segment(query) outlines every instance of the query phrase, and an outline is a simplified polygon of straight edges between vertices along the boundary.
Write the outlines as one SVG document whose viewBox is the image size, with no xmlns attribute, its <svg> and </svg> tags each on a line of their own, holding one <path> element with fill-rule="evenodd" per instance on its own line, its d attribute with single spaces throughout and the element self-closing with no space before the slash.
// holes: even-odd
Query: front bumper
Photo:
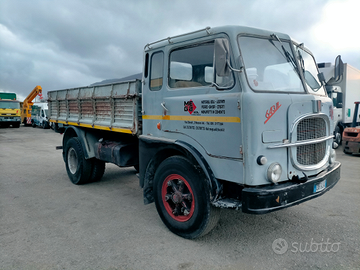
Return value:
<svg viewBox="0 0 360 270">
<path fill-rule="evenodd" d="M 278 210 L 295 205 L 322 195 L 336 184 L 340 178 L 340 172 L 341 162 L 335 162 L 317 176 L 311 177 L 304 183 L 296 183 L 292 182 L 280 183 L 276 185 L 267 186 L 263 187 L 245 188 L 242 191 L 242 211 L 246 213 L 257 214 L 262 214 Z M 316 185 L 323 184 L 326 179 L 326 187 L 316 192 L 314 192 Z"/>
<path fill-rule="evenodd" d="M 20 117 L 4 116 L 6 117 L 0 117 L 0 122 L 19 122 L 21 121 Z"/>
</svg>

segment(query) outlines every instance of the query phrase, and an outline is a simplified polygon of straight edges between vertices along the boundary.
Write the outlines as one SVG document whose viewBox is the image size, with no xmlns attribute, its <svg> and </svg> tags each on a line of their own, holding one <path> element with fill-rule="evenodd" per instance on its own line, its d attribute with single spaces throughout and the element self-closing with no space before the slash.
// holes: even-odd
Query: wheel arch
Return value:
<svg viewBox="0 0 360 270">
<path fill-rule="evenodd" d="M 77 127 L 72 126 L 68 126 L 65 130 L 63 137 L 63 149 L 65 149 L 65 147 L 69 139 L 74 137 L 78 137 L 84 151 L 85 159 L 89 159 L 95 157 L 95 149 L 94 145 L 99 139 L 99 137 L 85 129 Z"/>
<path fill-rule="evenodd" d="M 189 144 L 185 142 L 165 139 L 153 138 L 146 136 L 140 136 L 139 141 L 140 181 L 140 185 L 143 189 L 144 195 L 144 203 L 147 204 L 154 202 L 153 189 L 153 182 L 156 171 L 160 164 L 166 159 L 172 156 L 178 155 L 187 158 L 190 162 L 196 166 L 199 172 L 203 173 L 208 182 L 208 185 L 212 201 L 216 199 L 221 190 L 221 185 L 214 175 L 209 165 L 199 151 Z"/>
</svg>

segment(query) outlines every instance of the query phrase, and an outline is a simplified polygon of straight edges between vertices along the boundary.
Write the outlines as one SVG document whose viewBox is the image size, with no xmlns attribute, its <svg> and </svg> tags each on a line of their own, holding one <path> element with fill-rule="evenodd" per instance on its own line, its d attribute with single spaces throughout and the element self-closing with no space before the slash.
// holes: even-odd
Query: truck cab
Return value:
<svg viewBox="0 0 360 270">
<path fill-rule="evenodd" d="M 140 139 L 144 149 L 148 148 L 149 155 L 140 155 L 140 168 L 146 168 L 151 162 L 151 157 L 157 156 L 152 146 L 156 140 L 160 145 L 170 143 L 186 148 L 197 157 L 210 179 L 214 205 L 228 207 L 240 207 L 246 213 L 264 213 L 290 206 L 318 195 L 335 185 L 339 178 L 340 164 L 335 161 L 335 151 L 333 147 L 333 105 L 318 77 L 318 70 L 313 56 L 307 48 L 291 39 L 288 35 L 245 27 L 233 26 L 215 28 L 207 28 L 196 32 L 151 43 L 145 47 L 143 81 L 143 134 Z M 145 170 L 140 170 L 140 177 L 144 179 L 145 191 L 148 175 Z M 324 173 L 332 176 L 326 178 L 318 177 Z M 308 189 L 305 193 L 295 189 Z M 303 187 L 299 183 L 307 183 Z"/>
<path fill-rule="evenodd" d="M 20 103 L 16 98 L 16 93 L 14 93 L 0 92 L 0 126 L 3 127 L 8 127 L 11 125 L 16 128 L 19 128 L 21 123 L 20 120 Z"/>
<path fill-rule="evenodd" d="M 38 126 L 43 128 L 46 129 L 50 127 L 49 123 L 48 114 L 48 104 L 46 103 L 35 103 L 31 108 L 31 121 L 32 127 L 36 127 Z"/>
</svg>

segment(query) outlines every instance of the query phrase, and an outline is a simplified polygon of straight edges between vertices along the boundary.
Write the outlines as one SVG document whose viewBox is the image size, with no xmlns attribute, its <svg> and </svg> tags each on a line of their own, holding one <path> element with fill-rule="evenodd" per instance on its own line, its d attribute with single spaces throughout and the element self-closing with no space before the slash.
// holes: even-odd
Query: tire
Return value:
<svg viewBox="0 0 360 270">
<path fill-rule="evenodd" d="M 342 141 L 342 133 L 339 127 L 340 126 L 336 126 L 334 134 L 335 132 L 335 137 L 334 141 L 336 142 L 338 146 L 341 145 Z"/>
<path fill-rule="evenodd" d="M 72 137 L 74 138 L 70 138 L 66 144 L 65 151 L 65 160 L 66 168 L 68 176 L 73 184 L 78 185 L 85 184 L 90 182 L 90 178 L 92 171 L 92 160 L 85 159 L 84 152 L 81 143 L 77 137 Z"/>
<path fill-rule="evenodd" d="M 35 122 L 33 120 L 31 124 L 34 129 L 36 126 Z"/>
<path fill-rule="evenodd" d="M 216 225 L 220 216 L 220 209 L 213 207 L 210 203 L 209 189 L 205 179 L 186 158 L 179 156 L 174 156 L 168 158 L 160 164 L 155 174 L 154 183 L 154 195 L 156 207 L 159 215 L 166 226 L 174 233 L 182 237 L 189 239 L 194 239 L 203 236 L 211 231 Z"/>
<path fill-rule="evenodd" d="M 95 157 L 92 161 L 92 167 L 90 179 L 90 182 L 95 182 L 101 180 L 102 177 L 105 171 L 105 162 L 101 160 L 95 159 Z"/>
<path fill-rule="evenodd" d="M 49 125 L 47 121 L 43 121 L 42 124 L 42 128 L 45 129 L 49 129 Z"/>
<path fill-rule="evenodd" d="M 15 128 L 20 128 L 20 122 L 15 124 L 12 126 Z"/>
</svg>

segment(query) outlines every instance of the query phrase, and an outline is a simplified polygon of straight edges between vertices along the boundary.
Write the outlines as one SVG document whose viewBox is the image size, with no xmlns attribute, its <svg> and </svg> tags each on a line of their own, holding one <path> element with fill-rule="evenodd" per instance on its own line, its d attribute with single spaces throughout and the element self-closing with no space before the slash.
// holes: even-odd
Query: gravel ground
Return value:
<svg viewBox="0 0 360 270">
<path fill-rule="evenodd" d="M 197 240 L 187 240 L 174 235 L 167 229 L 158 216 L 154 204 L 143 205 L 142 190 L 139 186 L 135 170 L 131 168 L 122 169 L 108 163 L 103 179 L 99 182 L 81 186 L 74 186 L 68 179 L 60 151 L 55 150 L 55 146 L 61 145 L 62 136 L 50 130 L 20 126 L 20 128 L 0 128 L 0 269 L 360 269 L 360 157 L 343 154 L 341 146 L 337 151 L 338 160 L 342 163 L 341 179 L 335 187 L 323 196 L 294 207 L 264 215 L 248 215 L 239 211 L 223 210 L 219 224 L 211 233 Z"/>
</svg>

